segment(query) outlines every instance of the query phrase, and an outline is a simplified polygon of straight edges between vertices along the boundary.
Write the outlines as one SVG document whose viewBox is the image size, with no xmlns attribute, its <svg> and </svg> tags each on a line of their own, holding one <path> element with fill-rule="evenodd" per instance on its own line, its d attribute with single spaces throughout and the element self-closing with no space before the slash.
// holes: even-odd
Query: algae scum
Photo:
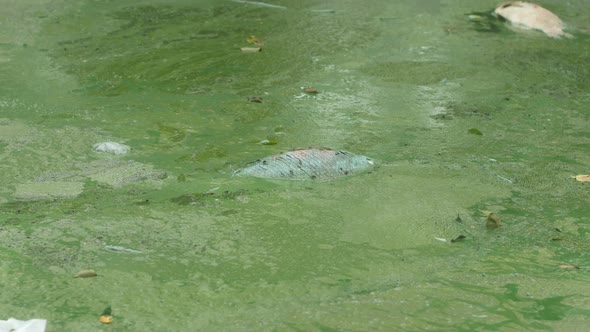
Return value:
<svg viewBox="0 0 590 332">
<path fill-rule="evenodd" d="M 0 248 L 0 318 L 47 318 L 49 331 L 186 331 L 539 330 L 582 330 L 590 314 L 588 293 L 589 187 L 571 176 L 590 173 L 588 36 L 573 31 L 574 39 L 549 39 L 541 33 L 512 31 L 499 23 L 487 30 L 465 14 L 492 9 L 495 3 L 444 4 L 438 1 L 323 1 L 287 0 L 262 3 L 242 1 L 28 1 L 9 2 L 0 16 Z M 329 147 L 335 150 L 373 159 L 380 165 L 371 171 L 326 181 L 289 181 L 233 175 L 241 166 L 301 147 Z M 575 29 L 589 21 L 582 1 L 543 3 Z M 132 148 L 127 153 L 116 155 L 92 150 L 99 142 L 118 142 Z M 486 217 L 492 211 L 501 221 L 501 227 L 486 229 Z M 110 305 L 113 323 L 102 326 L 98 316 Z M 97 277 L 73 278 L 86 270 L 96 271 Z M 241 52 L 240 47 L 262 47 L 262 52 Z M 312 86 L 318 93 L 305 93 Z"/>
</svg>

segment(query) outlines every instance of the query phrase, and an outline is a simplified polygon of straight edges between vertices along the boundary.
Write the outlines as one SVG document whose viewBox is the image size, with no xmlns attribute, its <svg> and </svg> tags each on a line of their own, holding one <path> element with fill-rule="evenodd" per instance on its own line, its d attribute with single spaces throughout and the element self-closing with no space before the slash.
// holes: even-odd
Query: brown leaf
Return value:
<svg viewBox="0 0 590 332">
<path fill-rule="evenodd" d="M 590 175 L 578 175 L 574 176 L 575 179 L 580 182 L 590 182 Z"/>
</svg>

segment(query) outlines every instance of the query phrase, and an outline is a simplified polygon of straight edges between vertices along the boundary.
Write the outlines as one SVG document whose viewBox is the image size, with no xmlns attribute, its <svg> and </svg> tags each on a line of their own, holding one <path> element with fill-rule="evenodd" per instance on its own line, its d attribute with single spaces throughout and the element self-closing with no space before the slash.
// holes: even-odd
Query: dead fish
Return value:
<svg viewBox="0 0 590 332">
<path fill-rule="evenodd" d="M 246 175 L 263 178 L 302 180 L 309 179 L 327 179 L 370 171 L 375 167 L 374 161 L 367 157 L 342 150 L 334 150 L 327 148 L 302 148 L 257 160 L 234 172 L 235 175 Z"/>
<path fill-rule="evenodd" d="M 509 21 L 513 26 L 530 29 L 540 30 L 550 37 L 557 38 L 564 36 L 571 37 L 571 35 L 563 31 L 564 25 L 560 18 L 550 11 L 534 3 L 518 1 L 500 3 L 494 11 L 494 15 Z"/>
</svg>

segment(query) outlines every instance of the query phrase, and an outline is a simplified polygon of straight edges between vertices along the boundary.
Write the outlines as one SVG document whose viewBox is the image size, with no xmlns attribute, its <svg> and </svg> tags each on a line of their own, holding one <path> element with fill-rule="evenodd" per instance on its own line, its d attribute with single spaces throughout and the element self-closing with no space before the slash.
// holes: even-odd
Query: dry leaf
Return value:
<svg viewBox="0 0 590 332">
<path fill-rule="evenodd" d="M 577 181 L 582 182 L 590 182 L 590 175 L 577 175 L 572 178 L 575 178 Z"/>
<path fill-rule="evenodd" d="M 559 265 L 559 268 L 564 269 L 574 270 L 581 269 L 578 266 L 572 265 Z"/>
<path fill-rule="evenodd" d="M 94 270 L 90 269 L 86 270 L 82 270 L 77 273 L 74 277 L 75 278 L 87 278 L 96 277 L 97 275 L 97 274 Z"/>
</svg>

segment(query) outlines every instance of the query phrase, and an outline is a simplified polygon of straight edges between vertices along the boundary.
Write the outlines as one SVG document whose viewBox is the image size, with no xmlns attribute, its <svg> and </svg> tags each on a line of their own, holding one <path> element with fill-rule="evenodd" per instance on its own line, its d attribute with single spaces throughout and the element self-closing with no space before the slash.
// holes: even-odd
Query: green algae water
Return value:
<svg viewBox="0 0 590 332">
<path fill-rule="evenodd" d="M 433 1 L 341 1 L 271 0 L 264 2 L 230 1 L 113 1 L 3 0 L 0 21 L 0 319 L 48 319 L 47 331 L 520 331 L 583 331 L 590 317 L 588 242 L 590 238 L 590 186 L 571 177 L 590 173 L 590 64 L 590 38 L 583 33 L 590 20 L 584 0 L 541 3 L 566 21 L 574 39 L 551 39 L 539 32 L 517 32 L 499 24 L 481 25 L 469 20 L 467 13 L 491 11 L 497 3 L 481 0 L 462 3 Z M 328 181 L 285 181 L 232 176 L 235 170 L 252 161 L 302 146 L 341 149 L 373 158 L 379 166 L 372 172 Z M 93 151 L 93 144 L 112 141 L 131 146 L 129 154 L 115 155 Z M 503 220 L 501 228 L 486 229 L 486 215 L 493 211 Z M 110 304 L 114 320 L 109 326 L 99 323 L 100 313 Z M 97 271 L 96 278 L 73 278 L 85 268 Z M 262 47 L 262 52 L 240 52 L 241 47 Z M 318 94 L 303 92 L 313 86 Z"/>
</svg>

